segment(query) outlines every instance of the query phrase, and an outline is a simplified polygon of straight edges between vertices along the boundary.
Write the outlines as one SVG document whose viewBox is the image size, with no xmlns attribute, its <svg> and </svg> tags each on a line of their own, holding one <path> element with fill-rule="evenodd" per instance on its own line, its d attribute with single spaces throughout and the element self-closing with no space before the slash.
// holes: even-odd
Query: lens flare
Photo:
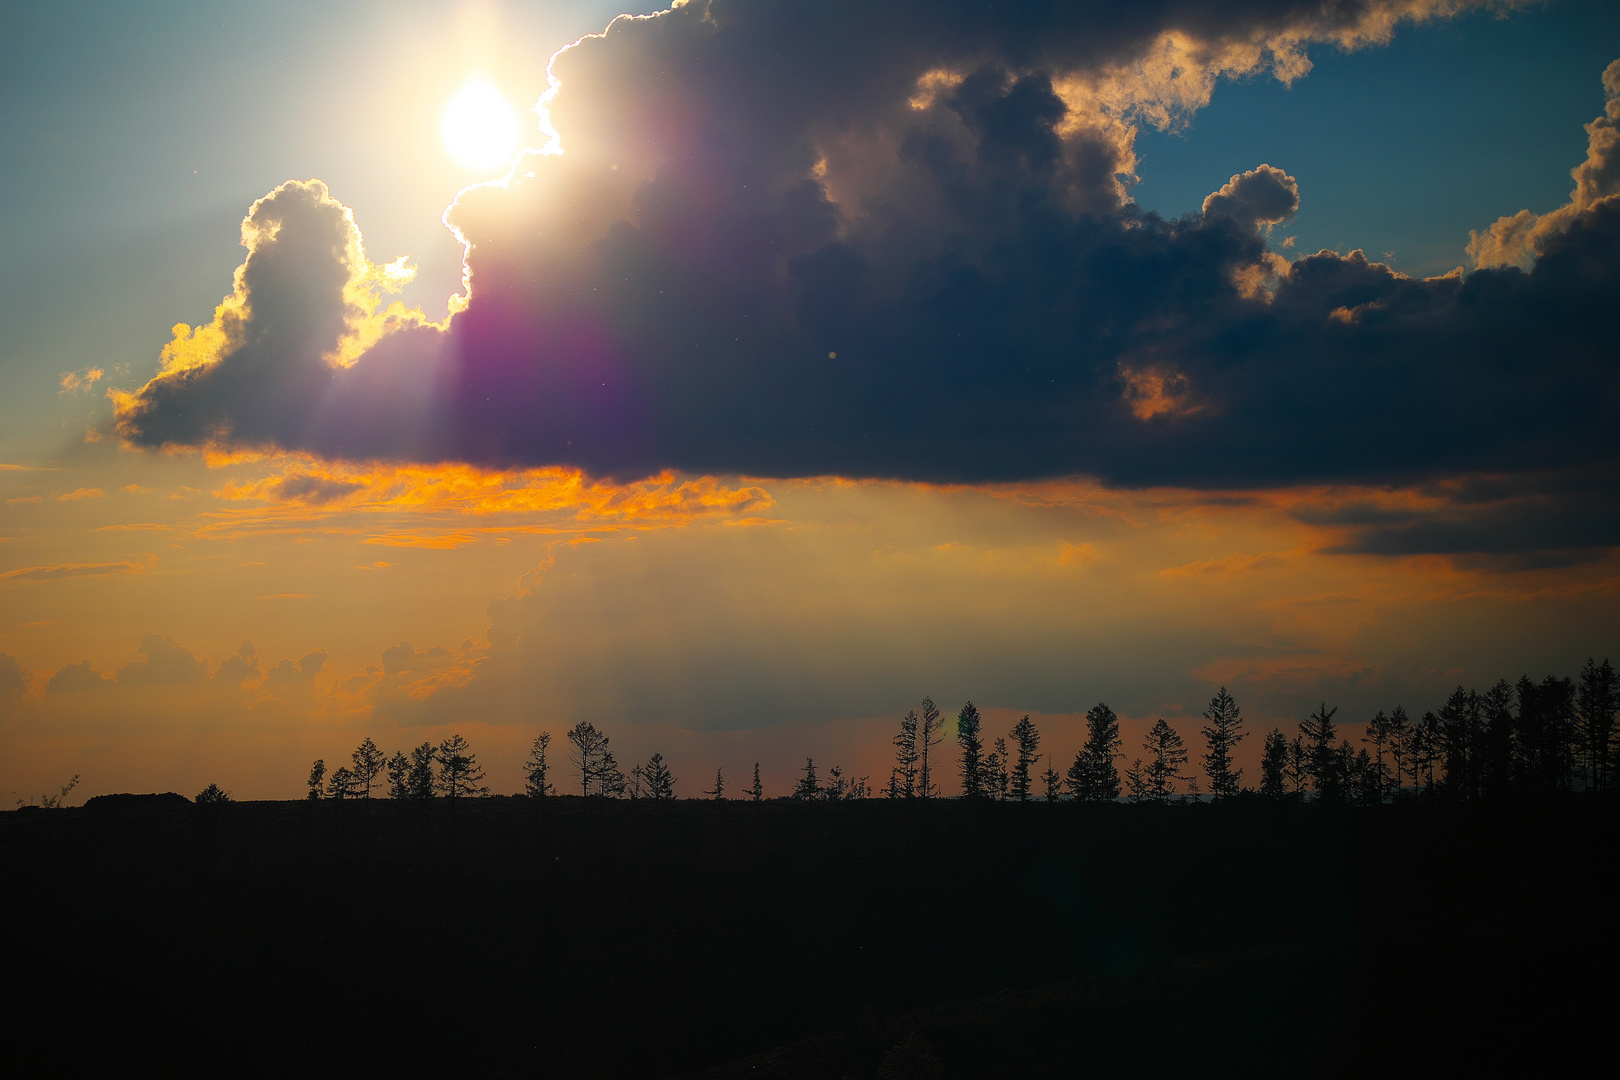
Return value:
<svg viewBox="0 0 1620 1080">
<path fill-rule="evenodd" d="M 456 159 L 466 166 L 477 169 L 489 169 L 507 163 L 518 146 L 520 126 L 518 115 L 495 86 L 486 80 L 476 79 L 464 86 L 447 105 L 442 118 L 441 129 L 445 145 Z"/>
</svg>

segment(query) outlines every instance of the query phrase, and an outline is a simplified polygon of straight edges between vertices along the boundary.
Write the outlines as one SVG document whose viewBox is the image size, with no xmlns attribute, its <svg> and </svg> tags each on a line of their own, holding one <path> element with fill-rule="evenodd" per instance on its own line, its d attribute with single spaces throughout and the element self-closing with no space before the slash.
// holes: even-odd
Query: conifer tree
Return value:
<svg viewBox="0 0 1620 1080">
<path fill-rule="evenodd" d="M 1402 706 L 1397 705 L 1391 713 L 1385 727 L 1391 761 L 1391 783 L 1393 797 L 1399 797 L 1404 783 L 1406 761 L 1410 751 L 1412 726 L 1407 714 Z"/>
<path fill-rule="evenodd" d="M 372 786 L 387 761 L 369 735 L 352 754 L 353 767 L 351 771 L 355 779 L 356 786 L 360 796 L 369 799 Z"/>
<path fill-rule="evenodd" d="M 548 780 L 549 767 L 548 753 L 551 736 L 548 732 L 541 732 L 532 743 L 529 758 L 524 762 L 525 792 L 530 798 L 541 798 L 553 794 L 553 787 Z"/>
<path fill-rule="evenodd" d="M 644 786 L 644 768 L 638 764 L 633 766 L 629 775 L 628 794 L 632 800 L 637 800 L 643 797 L 645 793 Z"/>
<path fill-rule="evenodd" d="M 594 785 L 599 793 L 603 793 L 601 784 L 603 759 L 607 752 L 608 737 L 599 731 L 589 721 L 581 721 L 566 734 L 572 746 L 571 759 L 581 776 L 581 795 L 589 796 Z"/>
<path fill-rule="evenodd" d="M 1204 714 L 1206 723 L 1201 730 L 1208 749 L 1201 760 L 1210 784 L 1211 795 L 1217 800 L 1236 796 L 1241 790 L 1242 769 L 1233 769 L 1233 755 L 1236 745 L 1246 736 L 1239 707 L 1223 685 L 1209 703 Z"/>
<path fill-rule="evenodd" d="M 431 743 L 425 743 L 411 751 L 409 772 L 406 781 L 407 797 L 414 800 L 430 799 L 434 796 L 435 782 L 433 767 L 437 757 L 437 752 Z"/>
<path fill-rule="evenodd" d="M 1474 799 L 1478 793 L 1479 752 L 1481 711 L 1479 705 L 1479 695 L 1458 685 L 1436 714 L 1440 725 L 1446 787 L 1453 796 L 1466 800 Z"/>
<path fill-rule="evenodd" d="M 962 797 L 969 799 L 983 798 L 988 794 L 986 790 L 980 715 L 970 700 L 960 712 L 957 721 L 957 737 L 961 752 L 959 771 L 962 782 Z"/>
<path fill-rule="evenodd" d="M 1016 746 L 1017 756 L 1011 771 L 1010 794 L 1020 801 L 1026 801 L 1030 798 L 1033 781 L 1032 769 L 1038 760 L 1038 749 L 1040 742 L 1040 733 L 1026 714 L 1012 729 L 1010 734 Z"/>
<path fill-rule="evenodd" d="M 1337 731 L 1332 719 L 1338 708 L 1329 709 L 1323 701 L 1316 712 L 1300 723 L 1300 734 L 1307 743 L 1307 774 L 1313 783 L 1319 800 L 1334 801 L 1341 797 L 1342 779 L 1337 752 Z"/>
<path fill-rule="evenodd" d="M 1413 749 L 1414 783 L 1420 775 L 1424 794 L 1432 799 L 1437 786 L 1436 768 L 1443 761 L 1443 747 L 1440 721 L 1434 712 L 1426 712 L 1414 729 Z"/>
<path fill-rule="evenodd" d="M 1175 791 L 1175 780 L 1186 779 L 1177 771 L 1187 763 L 1188 755 L 1182 737 L 1161 717 L 1150 731 L 1144 745 L 1150 756 L 1146 772 L 1149 798 L 1159 802 L 1167 801 Z"/>
<path fill-rule="evenodd" d="M 1062 792 L 1063 778 L 1057 771 L 1052 762 L 1050 754 L 1046 755 L 1048 765 L 1041 777 L 1044 785 L 1044 794 L 1047 802 L 1055 802 L 1059 800 Z"/>
<path fill-rule="evenodd" d="M 1114 762 L 1121 754 L 1122 742 L 1117 715 L 1104 703 L 1100 702 L 1086 713 L 1088 734 L 1086 742 L 1068 771 L 1068 780 L 1072 794 L 1080 801 L 1099 802 L 1116 800 L 1121 792 L 1119 775 Z"/>
<path fill-rule="evenodd" d="M 1269 798 L 1280 800 L 1288 796 L 1289 742 L 1280 730 L 1274 728 L 1265 738 L 1261 766 L 1261 794 Z"/>
<path fill-rule="evenodd" d="M 943 743 L 942 728 L 945 721 L 931 697 L 925 697 L 922 703 L 921 726 L 919 736 L 919 752 L 920 760 L 917 796 L 925 799 L 939 797 L 938 783 L 934 780 L 931 764 L 931 751 Z"/>
<path fill-rule="evenodd" d="M 308 783 L 309 790 L 307 798 L 311 800 L 320 800 L 323 796 L 323 788 L 326 771 L 324 759 L 318 759 L 313 763 L 309 774 Z"/>
<path fill-rule="evenodd" d="M 1132 803 L 1138 803 L 1150 797 L 1150 785 L 1141 758 L 1136 758 L 1126 772 L 1126 791 Z"/>
<path fill-rule="evenodd" d="M 350 769 L 341 766 L 332 772 L 328 780 L 326 798 L 340 800 L 359 797 L 360 793 L 357 778 Z"/>
<path fill-rule="evenodd" d="M 615 757 L 611 751 L 603 748 L 597 763 L 595 781 L 598 787 L 598 793 L 609 798 L 623 798 L 626 793 L 626 779 L 617 764 Z M 645 769 L 642 776 L 645 780 Z M 607 741 L 604 736 L 603 743 Z"/>
<path fill-rule="evenodd" d="M 717 801 L 724 801 L 724 789 L 723 766 L 717 769 L 715 784 L 713 789 L 704 793 L 710 796 Z"/>
<path fill-rule="evenodd" d="M 899 732 L 893 740 L 896 751 L 896 761 L 888 786 L 888 793 L 891 798 L 913 798 L 916 793 L 918 764 L 919 760 L 918 737 L 919 718 L 913 709 L 902 718 Z"/>
<path fill-rule="evenodd" d="M 843 775 L 843 771 L 840 765 L 835 764 L 829 771 L 828 779 L 822 786 L 821 792 L 822 798 L 828 801 L 843 801 L 848 795 L 848 782 Z"/>
<path fill-rule="evenodd" d="M 1291 794 L 1296 801 L 1303 801 L 1311 774 L 1311 762 L 1310 751 L 1301 735 L 1297 735 L 1288 742 L 1288 759 L 1287 776 L 1291 789 Z"/>
<path fill-rule="evenodd" d="M 1372 719 L 1368 721 L 1362 741 L 1373 744 L 1374 753 L 1371 759 L 1373 771 L 1376 777 L 1379 794 L 1375 801 L 1381 803 L 1388 788 L 1388 772 L 1384 761 L 1386 749 L 1390 746 L 1391 731 L 1390 718 L 1380 709 Z"/>
<path fill-rule="evenodd" d="M 666 801 L 674 798 L 673 785 L 675 779 L 660 753 L 653 753 L 643 770 L 643 776 L 647 784 L 649 797 L 656 801 Z"/>
<path fill-rule="evenodd" d="M 759 763 L 756 761 L 753 772 L 753 782 L 748 791 L 752 801 L 757 802 L 761 801 L 763 796 L 763 790 L 760 775 Z"/>
<path fill-rule="evenodd" d="M 440 767 L 435 789 L 442 795 L 453 799 L 472 796 L 487 796 L 491 790 L 482 784 L 484 773 L 465 738 L 459 734 L 454 734 L 441 743 L 437 749 L 437 757 Z"/>
<path fill-rule="evenodd" d="M 807 757 L 804 773 L 797 782 L 792 798 L 802 800 L 815 800 L 821 797 L 822 791 L 812 758 Z"/>
<path fill-rule="evenodd" d="M 410 771 L 410 761 L 403 752 L 397 751 L 387 763 L 387 772 L 389 780 L 389 797 L 393 799 L 404 799 L 409 797 L 408 778 Z"/>
<path fill-rule="evenodd" d="M 999 801 L 1007 797 L 1010 785 L 1008 766 L 1009 754 L 1005 738 L 997 737 L 993 742 L 992 752 L 985 758 L 984 765 L 985 786 L 989 795 Z"/>
<path fill-rule="evenodd" d="M 1607 657 L 1600 666 L 1590 657 L 1579 673 L 1576 701 L 1581 747 L 1581 761 L 1586 773 L 1586 784 L 1589 790 L 1598 791 L 1606 790 L 1611 784 L 1611 763 L 1615 730 L 1615 717 L 1620 708 L 1620 680 Z"/>
</svg>

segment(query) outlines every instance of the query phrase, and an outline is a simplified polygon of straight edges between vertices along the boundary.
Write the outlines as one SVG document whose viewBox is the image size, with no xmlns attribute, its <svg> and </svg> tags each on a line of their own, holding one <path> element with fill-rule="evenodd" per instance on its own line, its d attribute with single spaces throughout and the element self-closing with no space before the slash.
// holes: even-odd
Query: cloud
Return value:
<svg viewBox="0 0 1620 1080">
<path fill-rule="evenodd" d="M 75 664 L 66 665 L 53 674 L 46 687 L 47 693 L 68 693 L 102 688 L 113 681 L 105 678 L 92 668 L 89 661 L 85 660 Z"/>
<path fill-rule="evenodd" d="M 257 680 L 261 674 L 256 650 L 251 641 L 244 641 L 235 654 L 219 664 L 212 677 L 215 681 L 240 686 L 250 681 Z"/>
<path fill-rule="evenodd" d="M 296 663 L 289 659 L 283 659 L 266 673 L 265 683 L 267 687 L 289 686 L 312 682 L 316 675 L 323 669 L 329 658 L 325 651 L 317 649 L 306 654 Z"/>
<path fill-rule="evenodd" d="M 1526 269 L 1591 208 L 1620 193 L 1620 60 L 1613 61 L 1602 74 L 1602 84 L 1607 97 L 1604 114 L 1584 126 L 1589 138 L 1587 159 L 1570 172 L 1576 184 L 1566 205 L 1541 216 L 1526 209 L 1500 219 L 1483 232 L 1471 232 L 1468 253 L 1479 267 L 1515 265 Z"/>
<path fill-rule="evenodd" d="M 78 501 L 89 498 L 104 498 L 104 492 L 97 488 L 85 488 L 81 487 L 57 496 L 57 500 L 63 502 Z"/>
<path fill-rule="evenodd" d="M 0 653 L 0 696 L 21 694 L 27 690 L 27 673 L 15 658 L 5 653 Z"/>
<path fill-rule="evenodd" d="M 423 652 L 417 652 L 409 642 L 402 642 L 397 645 L 383 650 L 382 657 L 384 673 L 390 675 L 407 672 L 421 672 L 435 670 L 449 666 L 454 659 L 449 650 L 442 646 L 435 646 Z"/>
<path fill-rule="evenodd" d="M 75 577 L 141 572 L 156 564 L 156 557 L 148 554 L 144 562 L 127 561 L 98 563 L 72 563 L 21 568 L 0 573 L 0 580 L 39 581 L 57 580 Z"/>
<path fill-rule="evenodd" d="M 1535 265 L 1418 281 L 1351 251 L 1284 260 L 1266 247 L 1265 227 L 1289 219 L 1301 195 L 1284 169 L 1266 164 L 1234 177 L 1195 214 L 1171 222 L 1138 210 L 1127 197 L 1137 126 L 1180 124 L 1226 75 L 1304 76 L 1312 42 L 1351 48 L 1387 40 L 1395 25 L 1486 5 L 1455 1 L 1282 2 L 1202 7 L 689 3 L 653 17 L 622 19 L 554 56 L 544 110 L 562 153 L 526 153 L 502 182 L 464 190 L 445 218 L 466 245 L 466 290 L 443 325 L 381 302 L 389 275 L 366 257 L 354 216 L 319 181 L 288 182 L 254 205 L 242 229 L 248 256 L 211 324 L 178 328 L 156 379 L 117 400 L 118 430 L 129 443 L 296 451 L 331 460 L 462 463 L 490 471 L 560 466 L 624 480 L 660 473 L 897 478 L 960 484 L 1085 474 L 1115 485 L 1237 489 L 1320 482 L 1408 484 L 1443 475 L 1614 463 L 1620 439 L 1608 417 L 1620 385 L 1608 329 L 1620 296 L 1620 207 L 1591 172 L 1591 198 L 1539 246 Z"/>
<path fill-rule="evenodd" d="M 208 664 L 181 645 L 170 635 L 142 633 L 138 652 L 144 657 L 119 668 L 115 678 L 120 685 L 159 685 L 199 682 L 208 674 Z"/>
</svg>

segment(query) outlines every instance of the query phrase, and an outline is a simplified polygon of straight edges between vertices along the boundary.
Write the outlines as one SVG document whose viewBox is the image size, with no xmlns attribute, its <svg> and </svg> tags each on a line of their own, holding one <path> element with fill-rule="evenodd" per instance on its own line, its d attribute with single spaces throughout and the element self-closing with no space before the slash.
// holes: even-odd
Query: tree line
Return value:
<svg viewBox="0 0 1620 1080">
<path fill-rule="evenodd" d="M 1368 720 L 1359 746 L 1340 736 L 1336 708 L 1322 702 L 1290 735 L 1275 727 L 1264 735 L 1258 787 L 1247 787 L 1235 762 L 1237 746 L 1250 734 L 1234 697 L 1221 686 L 1202 713 L 1200 768 L 1207 788 L 1188 769 L 1191 750 L 1167 720 L 1158 718 L 1122 775 L 1124 751 L 1118 715 L 1102 701 L 1085 713 L 1086 739 L 1063 773 L 1049 754 L 1040 753 L 1041 733 L 1028 715 L 987 743 L 983 718 L 970 700 L 955 720 L 955 769 L 963 799 L 1012 801 L 1151 802 L 1230 798 L 1247 792 L 1278 800 L 1379 804 L 1411 792 L 1430 798 L 1477 800 L 1522 793 L 1608 789 L 1615 781 L 1615 762 L 1620 759 L 1620 680 L 1610 662 L 1589 660 L 1577 677 L 1505 680 L 1482 692 L 1458 686 L 1440 708 L 1413 720 L 1401 705 Z M 312 763 L 308 798 L 368 798 L 386 771 L 388 797 L 399 799 L 488 796 L 483 772 L 465 739 L 459 735 L 386 758 L 369 737 L 328 777 L 324 759 Z M 927 800 L 944 797 L 939 783 L 946 721 L 931 697 L 900 719 L 890 777 L 881 789 L 833 764 L 824 779 L 809 756 L 789 796 L 800 801 L 839 801 L 874 797 Z M 588 721 L 566 732 L 580 796 L 662 800 L 676 799 L 676 778 L 660 752 L 625 773 L 609 746 L 610 738 Z M 538 734 L 524 764 L 525 796 L 555 796 L 550 732 Z M 765 798 L 757 761 L 743 798 Z M 726 799 L 726 780 L 720 767 L 706 797 Z"/>
</svg>

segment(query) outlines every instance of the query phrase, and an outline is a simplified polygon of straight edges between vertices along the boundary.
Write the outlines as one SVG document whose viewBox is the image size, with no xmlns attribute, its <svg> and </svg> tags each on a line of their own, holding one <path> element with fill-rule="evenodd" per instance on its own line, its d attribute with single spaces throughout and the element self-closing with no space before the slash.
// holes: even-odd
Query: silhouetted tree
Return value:
<svg viewBox="0 0 1620 1080">
<path fill-rule="evenodd" d="M 1181 736 L 1161 717 L 1150 731 L 1144 745 L 1150 756 L 1147 766 L 1148 797 L 1156 801 L 1167 801 L 1175 791 L 1175 780 L 1186 779 L 1177 772 L 1189 759 Z"/>
<path fill-rule="evenodd" d="M 1001 800 L 1008 796 L 1010 781 L 1008 770 L 1008 748 L 1005 738 L 997 737 L 993 742 L 992 752 L 985 758 L 983 768 L 985 792 L 993 798 Z"/>
<path fill-rule="evenodd" d="M 1382 799 L 1385 777 L 1365 748 L 1355 748 L 1346 740 L 1341 743 L 1340 753 L 1342 774 L 1346 779 L 1346 789 L 1353 804 L 1360 806 L 1378 805 Z"/>
<path fill-rule="evenodd" d="M 1590 657 L 1579 673 L 1576 697 L 1576 710 L 1579 721 L 1581 762 L 1586 772 L 1586 783 L 1589 789 L 1600 792 L 1610 786 L 1611 761 L 1615 731 L 1615 717 L 1620 708 L 1620 684 L 1614 668 L 1606 657 L 1600 666 Z"/>
<path fill-rule="evenodd" d="M 1300 723 L 1300 734 L 1307 743 L 1308 755 L 1308 775 L 1315 788 L 1318 799 L 1331 802 L 1341 798 L 1343 781 L 1340 756 L 1336 753 L 1338 740 L 1336 727 L 1332 720 L 1338 708 L 1329 709 L 1323 701 L 1317 710 Z"/>
<path fill-rule="evenodd" d="M 410 772 L 410 761 L 403 752 L 397 751 L 387 763 L 387 773 L 389 780 L 389 797 L 393 799 L 404 799 L 409 797 L 408 777 Z"/>
<path fill-rule="evenodd" d="M 806 764 L 803 774 L 798 781 L 792 794 L 792 798 L 802 800 L 814 800 L 821 797 L 821 789 L 812 757 L 807 757 Z"/>
<path fill-rule="evenodd" d="M 1434 712 L 1426 712 L 1414 728 L 1412 753 L 1415 777 L 1420 777 L 1424 794 L 1432 799 L 1437 786 L 1437 768 L 1443 760 L 1443 743 L 1440 722 Z"/>
<path fill-rule="evenodd" d="M 360 797 L 361 792 L 358 780 L 350 769 L 341 766 L 332 772 L 328 780 L 326 795 L 328 799 L 340 800 Z"/>
<path fill-rule="evenodd" d="M 353 767 L 351 771 L 354 776 L 358 795 L 369 799 L 372 785 L 385 766 L 386 758 L 368 735 L 352 755 Z"/>
<path fill-rule="evenodd" d="M 1389 775 L 1385 762 L 1385 754 L 1390 742 L 1390 718 L 1380 709 L 1372 719 L 1368 721 L 1362 741 L 1373 745 L 1375 751 L 1371 758 L 1372 768 L 1378 779 L 1378 796 L 1376 802 L 1382 802 L 1387 791 Z"/>
<path fill-rule="evenodd" d="M 1113 801 L 1119 797 L 1121 789 L 1119 775 L 1114 762 L 1121 754 L 1122 741 L 1118 718 L 1110 707 L 1100 702 L 1086 713 L 1088 738 L 1067 773 L 1070 790 L 1077 800 L 1091 802 Z"/>
<path fill-rule="evenodd" d="M 594 784 L 602 794 L 601 782 L 603 757 L 607 754 L 608 737 L 586 721 L 581 721 L 566 734 L 572 746 L 571 757 L 574 766 L 581 772 L 581 794 L 588 797 Z"/>
<path fill-rule="evenodd" d="M 666 801 L 674 798 L 673 785 L 675 778 L 662 757 L 661 753 L 653 753 L 643 770 L 643 776 L 646 782 L 649 797 L 656 801 Z"/>
<path fill-rule="evenodd" d="M 1310 752 L 1302 735 L 1296 735 L 1288 744 L 1288 763 L 1287 776 L 1293 797 L 1301 802 L 1310 779 Z"/>
<path fill-rule="evenodd" d="M 724 789 L 723 766 L 717 769 L 715 784 L 713 790 L 703 792 L 718 801 L 724 801 Z"/>
<path fill-rule="evenodd" d="M 1033 780 L 1032 769 L 1038 759 L 1038 749 L 1041 736 L 1027 714 L 1011 728 L 1010 734 L 1016 747 L 1017 756 L 1011 769 L 1009 790 L 1011 795 L 1021 801 L 1029 801 Z"/>
<path fill-rule="evenodd" d="M 1280 800 L 1288 797 L 1289 743 L 1280 730 L 1274 729 L 1265 736 L 1263 748 L 1260 791 L 1263 796 Z"/>
<path fill-rule="evenodd" d="M 896 749 L 896 763 L 892 772 L 887 791 L 890 798 L 912 798 L 916 794 L 917 772 L 919 759 L 918 738 L 919 718 L 914 710 L 910 710 L 901 720 L 899 733 L 895 736 L 893 743 Z"/>
<path fill-rule="evenodd" d="M 643 797 L 645 793 L 644 782 L 644 768 L 639 764 L 632 767 L 629 775 L 628 790 L 629 797 L 633 800 L 637 800 Z"/>
<path fill-rule="evenodd" d="M 1503 679 L 1478 697 L 1482 718 L 1479 777 L 1480 790 L 1486 798 L 1500 799 L 1510 794 L 1514 784 L 1513 737 L 1515 722 L 1512 706 L 1514 699 L 1513 688 Z"/>
<path fill-rule="evenodd" d="M 435 787 L 434 765 L 437 759 L 437 752 L 431 743 L 425 743 L 411 751 L 409 771 L 406 780 L 406 797 L 413 800 L 431 799 L 434 795 Z"/>
<path fill-rule="evenodd" d="M 1127 770 L 1125 779 L 1126 791 L 1131 802 L 1135 803 L 1140 802 L 1150 797 L 1151 788 L 1141 758 L 1136 758 Z"/>
<path fill-rule="evenodd" d="M 439 744 L 437 751 L 439 767 L 436 789 L 441 795 L 452 799 L 473 796 L 487 796 L 491 790 L 482 784 L 484 773 L 465 738 L 459 734 L 454 734 Z"/>
<path fill-rule="evenodd" d="M 1237 744 L 1246 736 L 1239 707 L 1223 685 L 1211 699 L 1204 714 L 1205 724 L 1201 731 L 1206 741 L 1207 750 L 1202 759 L 1202 764 L 1209 781 L 1212 796 L 1218 800 L 1236 795 L 1241 791 L 1242 769 L 1233 769 L 1233 753 Z"/>
<path fill-rule="evenodd" d="M 199 805 L 216 805 L 234 802 L 229 792 L 223 790 L 216 784 L 211 783 L 196 796 L 194 801 Z"/>
<path fill-rule="evenodd" d="M 1407 714 L 1402 706 L 1397 705 L 1389 716 L 1385 728 L 1391 759 L 1391 783 L 1393 790 L 1393 795 L 1398 796 L 1402 789 L 1406 763 L 1410 753 L 1412 733 L 1412 726 Z"/>
<path fill-rule="evenodd" d="M 626 778 L 618 766 L 614 754 L 609 750 L 603 749 L 598 761 L 596 781 L 599 794 L 612 798 L 622 798 L 626 793 Z M 646 779 L 644 769 L 642 779 Z M 603 743 L 607 741 L 604 736 Z"/>
<path fill-rule="evenodd" d="M 323 798 L 324 782 L 326 770 L 324 759 L 316 759 L 312 765 L 308 781 L 309 790 L 307 798 L 311 800 L 317 800 Z"/>
<path fill-rule="evenodd" d="M 829 771 L 827 782 L 822 785 L 821 792 L 822 798 L 828 801 L 841 801 L 849 797 L 849 783 L 843 775 L 843 771 L 840 765 L 835 764 Z"/>
<path fill-rule="evenodd" d="M 1479 788 L 1478 782 L 1481 717 L 1478 694 L 1458 685 L 1437 714 L 1440 724 L 1446 788 L 1455 797 L 1467 800 L 1477 797 Z"/>
<path fill-rule="evenodd" d="M 752 801 L 758 802 L 762 800 L 763 792 L 758 762 L 756 761 L 753 772 L 753 782 L 751 787 L 747 789 Z"/>
<path fill-rule="evenodd" d="M 924 697 L 922 704 L 921 726 L 919 736 L 919 773 L 917 795 L 922 798 L 936 798 L 939 794 L 939 788 L 933 777 L 931 765 L 931 751 L 944 742 L 941 733 L 944 722 L 941 714 L 930 697 Z"/>
<path fill-rule="evenodd" d="M 1041 776 L 1044 786 L 1044 794 L 1047 802 L 1055 802 L 1059 800 L 1062 794 L 1063 778 L 1052 762 L 1050 754 L 1046 755 L 1048 766 Z"/>
<path fill-rule="evenodd" d="M 551 736 L 548 732 L 541 732 L 532 743 L 530 754 L 523 767 L 525 776 L 525 794 L 532 798 L 541 798 L 552 794 L 553 788 L 548 779 L 549 768 L 548 753 Z"/>
<path fill-rule="evenodd" d="M 962 797 L 969 799 L 983 798 L 988 794 L 986 790 L 980 715 L 970 700 L 960 712 L 957 721 L 957 737 L 961 752 L 959 772 L 962 782 Z"/>
</svg>

